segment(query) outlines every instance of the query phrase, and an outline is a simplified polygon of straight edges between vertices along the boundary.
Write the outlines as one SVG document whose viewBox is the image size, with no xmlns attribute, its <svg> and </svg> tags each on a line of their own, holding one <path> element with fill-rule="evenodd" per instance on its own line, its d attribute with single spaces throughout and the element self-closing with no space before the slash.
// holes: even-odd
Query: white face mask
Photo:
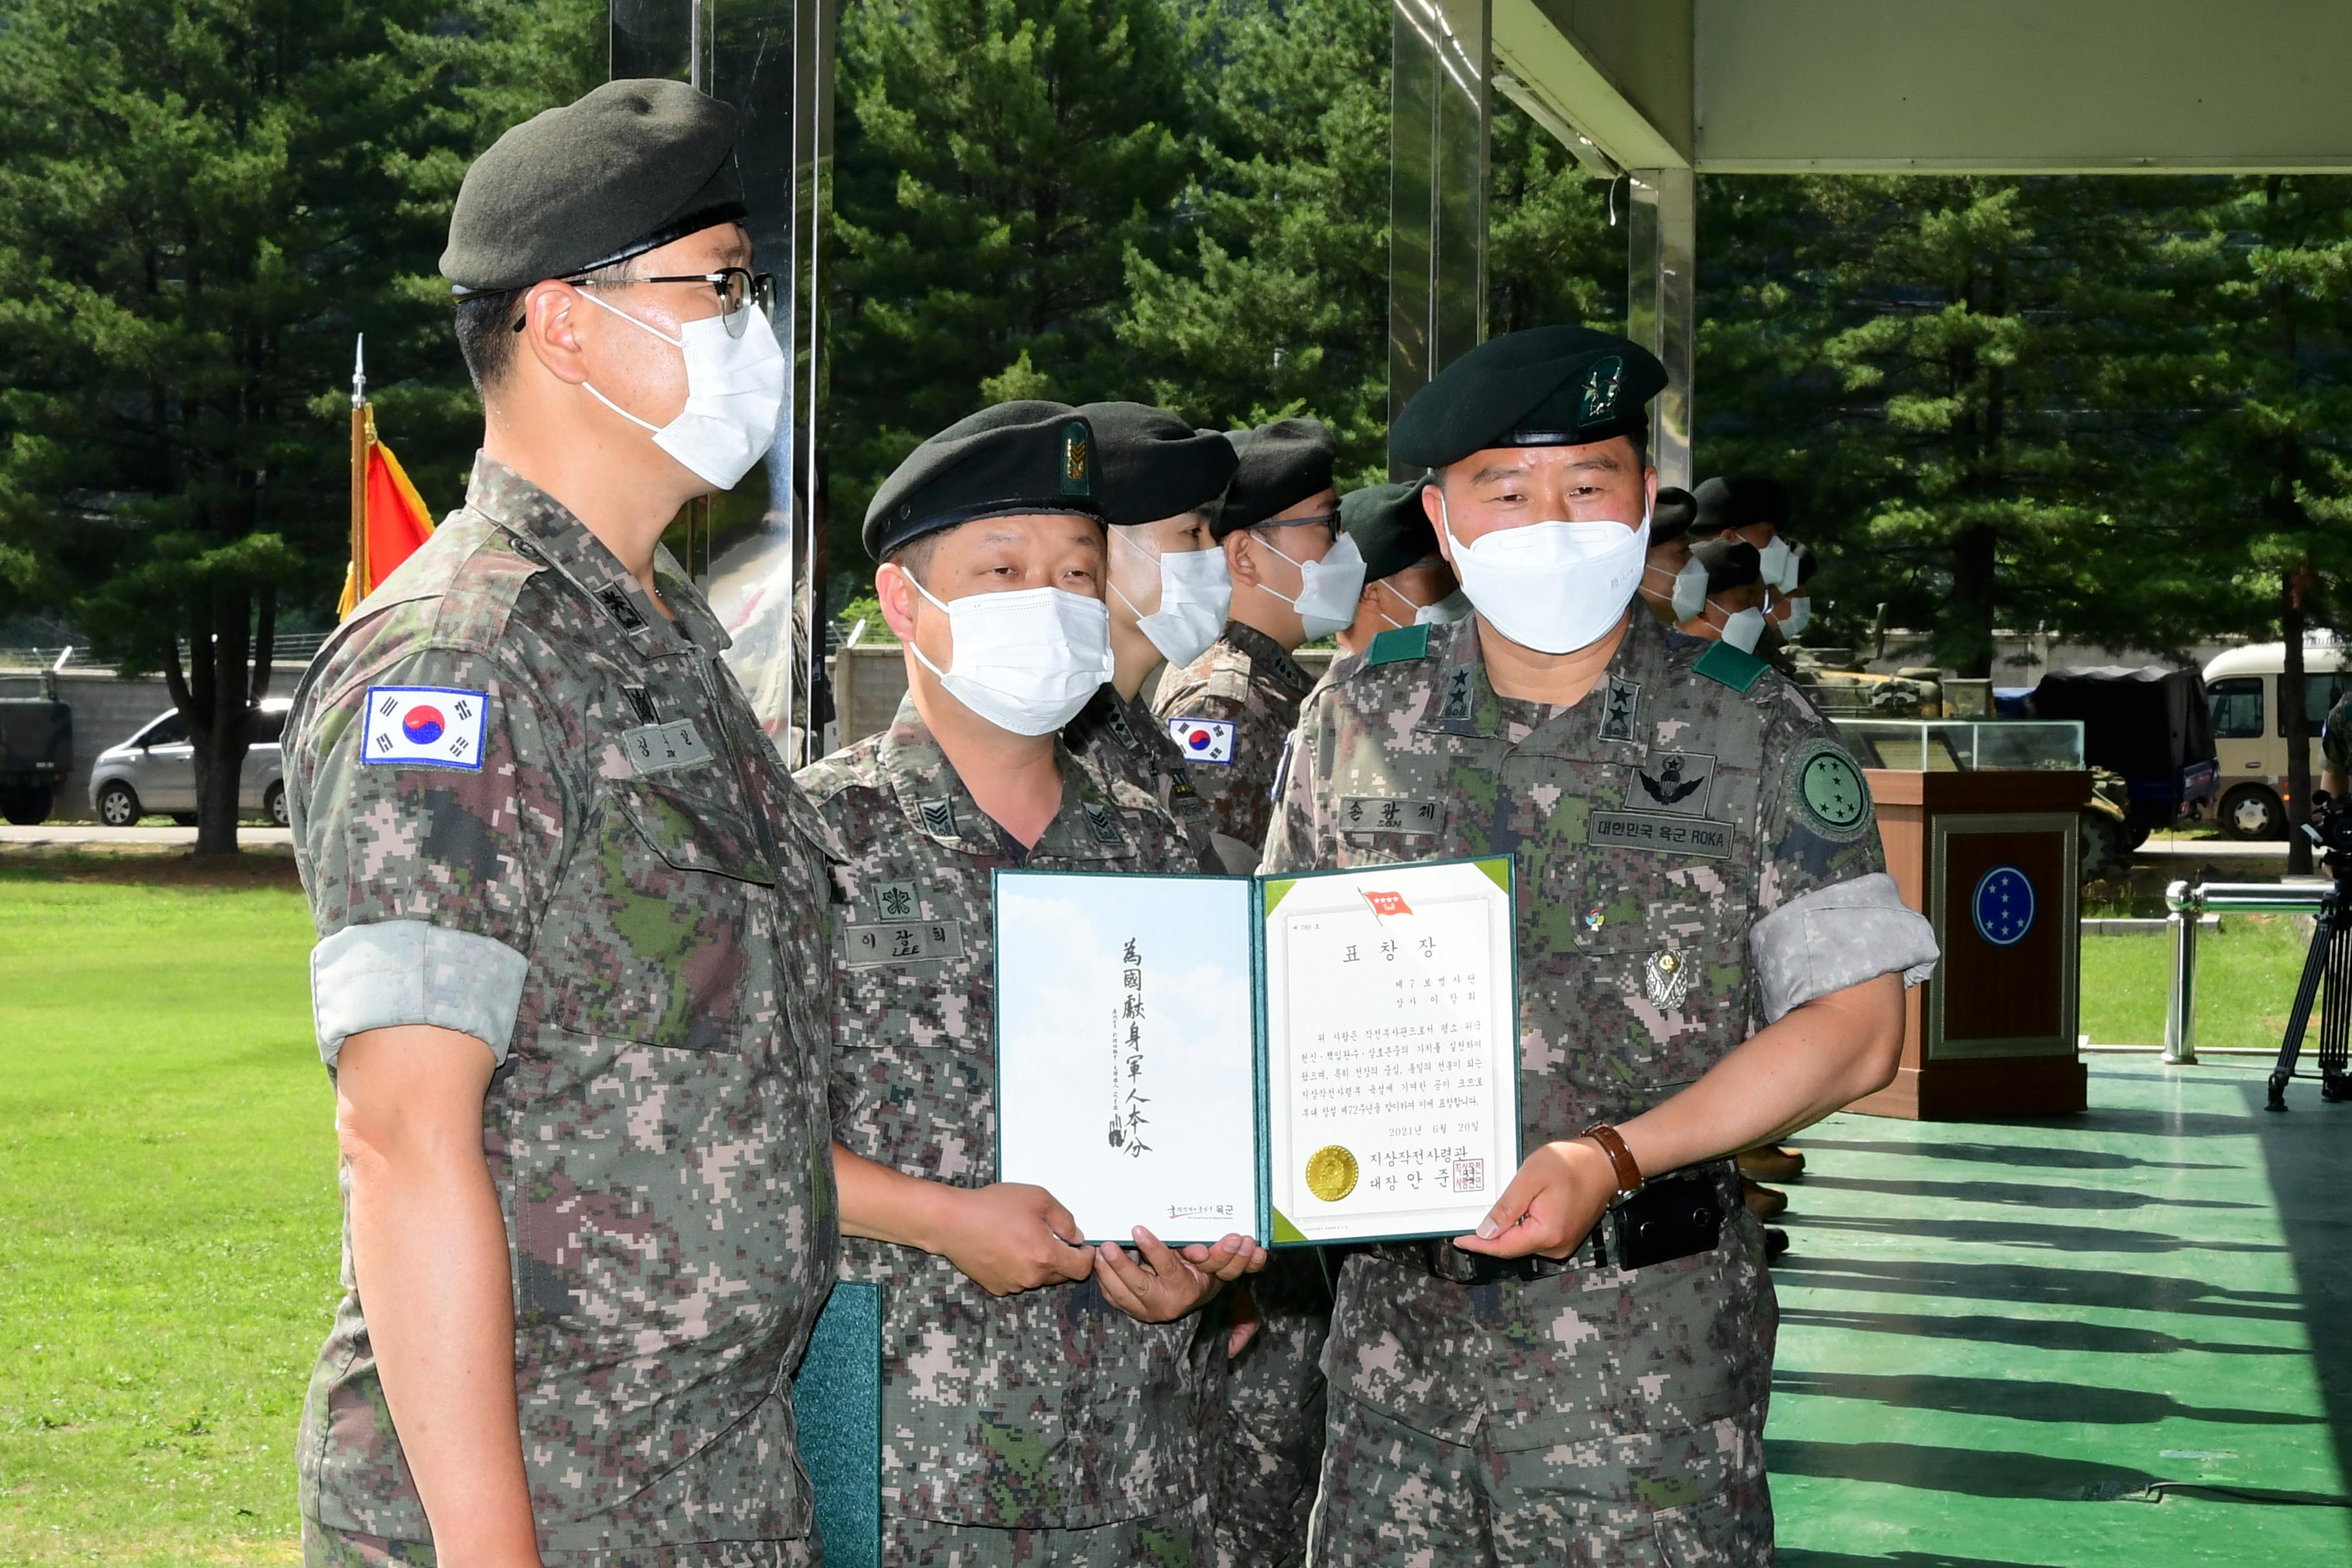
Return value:
<svg viewBox="0 0 2352 1568">
<path fill-rule="evenodd" d="M 1549 521 L 1492 531 L 1468 546 L 1454 536 L 1441 488 L 1441 517 L 1465 595 L 1501 635 L 1539 653 L 1562 654 L 1590 646 L 1606 636 L 1622 616 L 1644 573 L 1650 523 L 1646 510 L 1640 525 L 1632 529 L 1615 521 Z"/>
<path fill-rule="evenodd" d="M 1779 618 L 1778 624 L 1780 634 L 1784 638 L 1796 638 L 1810 622 L 1811 613 L 1810 596 L 1800 595 L 1787 597 L 1781 601 L 1787 607 L 1785 614 Z"/>
<path fill-rule="evenodd" d="M 950 602 L 940 601 L 909 574 L 906 574 L 918 593 L 948 613 L 951 643 L 950 668 L 941 670 L 909 639 L 916 658 L 937 677 L 945 689 L 979 717 L 1012 733 L 1034 737 L 1060 730 L 1113 674 L 1108 608 L 1099 601 L 1053 587 L 972 594 Z"/>
<path fill-rule="evenodd" d="M 655 443 L 694 474 L 721 491 L 730 489 L 761 460 L 774 440 L 782 412 L 786 369 L 783 353 L 762 310 L 746 304 L 751 316 L 740 337 L 730 337 L 720 316 L 686 321 L 677 339 L 602 300 L 592 288 L 581 296 L 682 352 L 688 394 L 677 416 L 660 427 L 621 408 L 590 383 L 585 388 L 610 410 L 652 433 Z"/>
<path fill-rule="evenodd" d="M 1367 567 L 1354 539 L 1343 533 L 1319 561 L 1299 561 L 1287 555 L 1261 531 L 1257 536 L 1271 552 L 1299 568 L 1302 583 L 1300 594 L 1293 600 L 1267 586 L 1266 590 L 1298 611 L 1307 639 L 1334 635 L 1353 624 Z"/>
<path fill-rule="evenodd" d="M 1671 608 L 1675 624 L 1679 625 L 1698 616 L 1706 605 L 1706 570 L 1702 563 L 1695 558 L 1685 562 L 1675 575 L 1671 602 Z"/>
<path fill-rule="evenodd" d="M 1458 587 L 1435 604 L 1419 608 L 1415 616 L 1415 624 L 1446 625 L 1457 623 L 1467 618 L 1472 612 L 1472 605 L 1465 595 Z"/>
<path fill-rule="evenodd" d="M 1752 653 L 1759 641 L 1767 622 L 1764 613 L 1760 608 L 1751 607 L 1737 612 L 1725 612 L 1727 618 L 1720 631 L 1720 639 L 1745 652 Z M 1722 606 L 1707 602 L 1712 607 L 1721 610 Z"/>
<path fill-rule="evenodd" d="M 1759 568 L 1761 579 L 1768 587 L 1787 589 L 1795 587 L 1794 575 L 1797 564 L 1793 551 L 1785 538 L 1776 533 L 1772 540 L 1759 550 Z"/>
<path fill-rule="evenodd" d="M 1223 549 L 1213 547 L 1191 552 L 1160 552 L 1156 558 L 1160 584 L 1160 607 L 1150 615 L 1142 615 L 1113 582 L 1110 588 L 1137 617 L 1138 627 L 1164 658 L 1180 667 L 1189 664 L 1213 643 L 1226 622 L 1232 594 L 1230 574 Z M 1140 556 L 1149 554 L 1126 539 L 1118 528 L 1109 530 L 1111 539 Z"/>
</svg>

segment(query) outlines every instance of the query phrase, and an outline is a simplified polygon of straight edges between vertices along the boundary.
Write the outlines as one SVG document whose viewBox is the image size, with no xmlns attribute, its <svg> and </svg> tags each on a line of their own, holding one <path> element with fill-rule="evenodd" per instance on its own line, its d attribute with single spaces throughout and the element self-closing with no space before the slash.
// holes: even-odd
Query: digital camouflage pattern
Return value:
<svg viewBox="0 0 2352 1568">
<path fill-rule="evenodd" d="M 1625 1120 L 1686 1087 L 1747 1037 L 1765 1005 L 1750 931 L 1774 910 L 1882 871 L 1876 830 L 1859 773 L 1796 689 L 1752 659 L 1633 617 L 1609 669 L 1586 700 L 1562 710 L 1499 697 L 1486 679 L 1476 620 L 1383 635 L 1364 656 L 1343 658 L 1305 705 L 1264 863 L 1268 873 L 1508 853 L 1516 863 L 1523 1148 L 1572 1137 L 1595 1119 Z M 1317 1531 L 1317 1562 L 1559 1563 L 1656 1562 L 1704 1563 L 1769 1562 L 1770 1526 L 1760 1447 L 1774 1316 L 1757 1226 L 1735 1214 L 1716 1251 L 1634 1271 L 1582 1268 L 1536 1281 L 1464 1288 L 1377 1257 L 1351 1257 L 1343 1272 L 1327 1361 L 1333 1412 Z M 1780 926 L 1786 942 L 1869 947 L 1843 957 L 1864 976 L 1913 965 L 1922 921 L 1895 910 L 1906 946 L 1888 939 L 1884 910 L 1851 931 L 1828 916 Z"/>
<path fill-rule="evenodd" d="M 1321 1360 L 1329 1331 L 1332 1300 L 1323 1251 L 1301 1248 L 1273 1252 L 1265 1269 L 1246 1280 L 1261 1322 L 1249 1342 L 1229 1364 L 1209 1459 L 1210 1519 L 1217 1568 L 1290 1568 L 1303 1561 L 1323 1455 L 1327 1404 Z"/>
<path fill-rule="evenodd" d="M 1231 763 L 1204 762 L 1183 751 L 1194 789 L 1208 802 L 1216 832 L 1233 842 L 1222 852 L 1228 870 L 1249 870 L 1264 844 L 1273 811 L 1273 790 L 1286 743 L 1298 716 L 1299 704 L 1315 683 L 1283 649 L 1261 631 L 1230 621 L 1217 641 L 1190 665 L 1165 670 L 1151 706 L 1164 728 L 1180 718 L 1229 722 L 1234 726 Z"/>
<path fill-rule="evenodd" d="M 2324 718 L 2322 729 L 2322 747 L 2325 772 L 2335 773 L 2338 778 L 2352 782 L 2352 694 L 2348 694 L 2335 704 Z"/>
<path fill-rule="evenodd" d="M 1193 859 L 1153 869 L 1221 874 L 1225 870 L 1213 845 L 1213 826 L 1208 805 L 1192 783 L 1191 772 L 1166 727 L 1139 699 L 1121 699 L 1114 686 L 1106 683 L 1063 731 L 1065 743 L 1097 768 L 1145 790 L 1181 828 L 1193 851 Z"/>
<path fill-rule="evenodd" d="M 915 1177 L 973 1188 L 991 1184 L 995 1166 L 992 873 L 1000 868 L 1108 872 L 1157 870 L 1185 864 L 1194 850 L 1150 795 L 1056 747 L 1065 785 L 1062 810 L 1028 851 L 981 810 L 907 698 L 889 728 L 805 769 L 797 776 L 852 856 L 836 869 L 839 1022 L 829 1083 L 835 1137 L 853 1152 Z M 1193 1357 L 1197 1315 L 1172 1324 L 1142 1324 L 1113 1307 L 1092 1279 L 994 1298 L 940 1256 L 851 1237 L 843 1241 L 841 1278 L 882 1285 L 883 1485 L 885 1515 L 1006 1531 L 1087 1530 L 1185 1510 L 1202 1497 L 1196 1412 L 1206 1354 Z"/>
<path fill-rule="evenodd" d="M 562 505 L 508 469 L 478 459 L 464 507 L 331 639 L 297 692 L 285 739 L 297 857 L 325 952 L 427 927 L 477 958 L 525 960 L 508 1054 L 484 1104 L 483 1145 L 511 1241 L 517 1392 L 532 1508 L 549 1564 L 782 1564 L 804 1560 L 812 1508 L 796 1453 L 789 1378 L 835 1273 L 837 1223 L 821 1084 L 831 1002 L 824 925 L 830 835 L 788 777 L 719 656 L 727 637 L 674 562 L 661 558 L 658 582 L 677 625 L 661 620 L 619 563 Z M 345 1234 L 341 1303 L 309 1388 L 300 1438 L 300 1504 L 315 1562 L 398 1561 L 430 1532 L 383 1404 Z M 478 769 L 362 763 L 358 753 L 371 688 L 391 685 L 482 693 L 488 708 Z M 439 1021 L 429 998 L 484 984 L 463 971 L 406 977 L 425 1014 L 358 1018 L 346 1026 Z M 657 766 L 633 758 L 630 732 L 686 721 L 698 742 Z"/>
<path fill-rule="evenodd" d="M 934 1568 L 1192 1568 L 1205 1560 L 1195 1550 L 1206 1531 L 1206 1501 L 1163 1515 L 1082 1529 L 1003 1529 L 967 1526 L 900 1516 L 884 1521 L 883 1561 Z"/>
</svg>

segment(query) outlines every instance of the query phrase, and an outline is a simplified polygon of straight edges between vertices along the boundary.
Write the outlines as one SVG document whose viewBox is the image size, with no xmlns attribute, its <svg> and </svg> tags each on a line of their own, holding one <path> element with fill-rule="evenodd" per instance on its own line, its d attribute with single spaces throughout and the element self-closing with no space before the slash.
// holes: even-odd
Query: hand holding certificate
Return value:
<svg viewBox="0 0 2352 1568">
<path fill-rule="evenodd" d="M 1126 1241 L 1138 1225 L 1174 1242 L 1209 1240 L 1238 1229 L 1276 1246 L 1458 1234 L 1475 1228 L 1519 1163 L 1510 861 L 1495 858 L 1255 879 L 999 871 L 995 884 L 999 1179 L 1043 1185 L 1072 1209 L 1087 1239 Z"/>
</svg>

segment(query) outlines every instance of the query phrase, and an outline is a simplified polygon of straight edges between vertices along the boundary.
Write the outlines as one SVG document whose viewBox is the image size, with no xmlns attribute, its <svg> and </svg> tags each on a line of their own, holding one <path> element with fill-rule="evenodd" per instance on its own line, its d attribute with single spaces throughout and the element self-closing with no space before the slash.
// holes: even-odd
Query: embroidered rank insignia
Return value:
<svg viewBox="0 0 2352 1568">
<path fill-rule="evenodd" d="M 640 685 L 624 685 L 623 689 L 625 697 L 641 723 L 653 724 L 659 722 L 659 713 L 656 703 L 647 688 Z"/>
<path fill-rule="evenodd" d="M 362 761 L 367 764 L 427 766 L 479 772 L 488 702 L 485 691 L 457 689 L 381 686 L 368 688 L 365 721 L 361 740 Z"/>
<path fill-rule="evenodd" d="M 623 746 L 634 772 L 642 776 L 708 765 L 713 760 L 711 752 L 690 720 L 680 720 L 663 724 L 650 724 L 630 729 L 623 734 Z"/>
<path fill-rule="evenodd" d="M 1641 684 L 1612 675 L 1607 680 L 1604 713 L 1599 734 L 1602 740 L 1632 742 L 1634 739 Z"/>
<path fill-rule="evenodd" d="M 1118 827 L 1108 810 L 1091 802 L 1082 802 L 1082 812 L 1097 843 L 1107 847 L 1118 846 L 1121 840 Z"/>
<path fill-rule="evenodd" d="M 1063 460 L 1060 491 L 1063 496 L 1091 497 L 1091 429 L 1085 420 L 1071 420 L 1066 426 L 1063 440 Z"/>
<path fill-rule="evenodd" d="M 1122 749 L 1131 752 L 1139 750 L 1139 742 L 1132 729 L 1128 722 L 1122 705 L 1114 703 L 1108 708 L 1106 714 L 1107 725 L 1116 742 Z"/>
<path fill-rule="evenodd" d="M 1178 717 L 1167 721 L 1168 731 L 1187 762 L 1231 765 L 1235 760 L 1237 730 L 1234 721 L 1211 719 Z"/>
<path fill-rule="evenodd" d="M 1690 965 L 1683 956 L 1672 951 L 1664 951 L 1651 956 L 1645 963 L 1643 973 L 1644 994 L 1651 1005 L 1665 1012 L 1678 1011 L 1688 992 L 1691 982 Z"/>
<path fill-rule="evenodd" d="M 1467 666 L 1457 667 L 1449 676 L 1446 691 L 1441 710 L 1441 719 L 1447 721 L 1465 721 L 1470 719 L 1472 707 L 1471 688 L 1472 669 Z"/>
<path fill-rule="evenodd" d="M 646 625 L 646 621 L 627 595 L 618 584 L 609 584 L 596 594 L 598 601 L 622 627 L 628 630 L 639 629 Z"/>
<path fill-rule="evenodd" d="M 951 799 L 940 799 L 916 802 L 920 825 L 925 832 L 939 837 L 952 838 L 960 837 Z"/>
</svg>

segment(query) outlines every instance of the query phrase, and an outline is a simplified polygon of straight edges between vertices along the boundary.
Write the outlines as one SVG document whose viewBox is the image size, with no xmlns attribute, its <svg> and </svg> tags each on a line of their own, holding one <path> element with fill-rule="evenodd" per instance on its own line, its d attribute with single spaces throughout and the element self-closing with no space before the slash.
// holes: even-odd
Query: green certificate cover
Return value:
<svg viewBox="0 0 2352 1568">
<path fill-rule="evenodd" d="M 999 870 L 994 879 L 998 1179 L 1042 1185 L 1074 1212 L 1086 1240 L 1129 1242 L 1138 1225 L 1171 1244 L 1211 1242 L 1235 1230 L 1278 1247 L 1460 1234 L 1475 1229 L 1516 1170 L 1519 1157 L 1512 864 L 1506 857 L 1253 879 Z"/>
</svg>

